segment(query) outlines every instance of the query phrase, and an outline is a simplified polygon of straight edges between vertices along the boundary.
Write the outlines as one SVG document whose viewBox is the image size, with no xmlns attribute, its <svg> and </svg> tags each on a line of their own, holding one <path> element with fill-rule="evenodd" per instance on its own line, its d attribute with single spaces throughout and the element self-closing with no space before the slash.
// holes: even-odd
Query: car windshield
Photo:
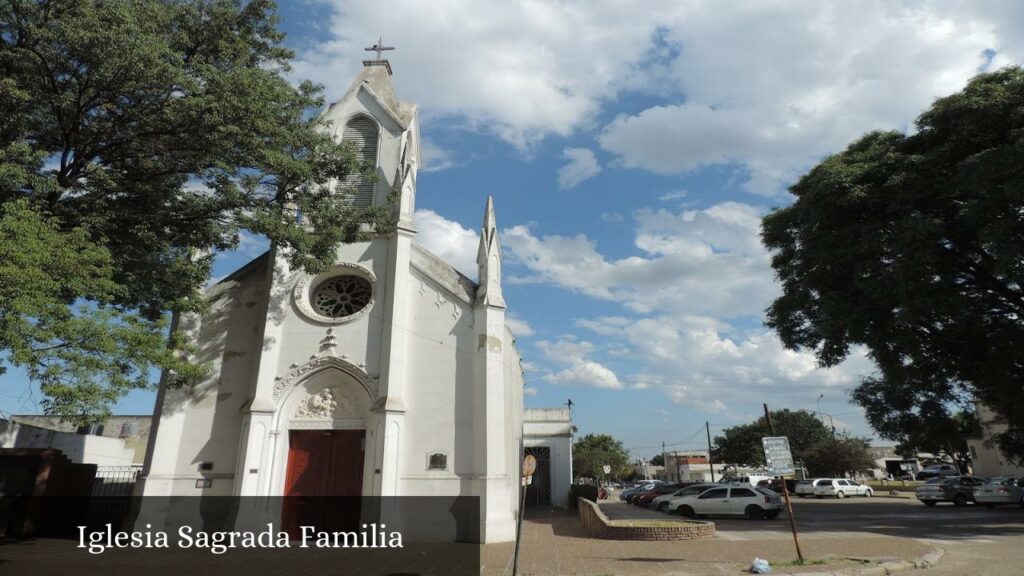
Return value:
<svg viewBox="0 0 1024 576">
<path fill-rule="evenodd" d="M 993 485 L 1012 486 L 1016 484 L 1016 477 L 996 477 L 988 480 L 987 484 Z"/>
<path fill-rule="evenodd" d="M 761 487 L 757 487 L 754 489 L 766 495 L 772 496 L 777 495 L 777 493 L 767 488 Z"/>
<path fill-rule="evenodd" d="M 949 484 L 953 483 L 954 479 L 950 478 L 937 478 L 931 479 L 926 481 L 925 483 L 934 485 L 935 484 Z"/>
</svg>

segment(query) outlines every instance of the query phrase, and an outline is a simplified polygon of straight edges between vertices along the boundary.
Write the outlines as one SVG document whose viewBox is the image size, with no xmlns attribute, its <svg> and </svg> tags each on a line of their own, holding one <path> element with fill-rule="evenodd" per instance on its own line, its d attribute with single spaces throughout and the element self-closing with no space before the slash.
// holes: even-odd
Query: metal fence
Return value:
<svg viewBox="0 0 1024 576">
<path fill-rule="evenodd" d="M 142 466 L 102 466 L 98 467 L 92 490 L 92 496 L 98 497 L 119 496 L 131 496 L 136 482 L 142 471 Z"/>
</svg>

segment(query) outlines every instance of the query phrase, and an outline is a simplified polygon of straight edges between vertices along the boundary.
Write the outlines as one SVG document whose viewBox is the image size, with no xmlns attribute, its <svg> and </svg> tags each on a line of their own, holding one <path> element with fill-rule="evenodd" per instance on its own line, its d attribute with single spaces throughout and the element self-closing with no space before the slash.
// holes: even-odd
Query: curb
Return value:
<svg viewBox="0 0 1024 576">
<path fill-rule="evenodd" d="M 801 572 L 797 573 L 787 572 L 778 572 L 783 576 L 884 576 L 913 569 L 926 569 L 937 564 L 944 555 L 944 549 L 934 548 L 914 561 L 903 560 L 883 562 L 877 565 L 862 568 L 858 568 L 827 572 Z"/>
</svg>

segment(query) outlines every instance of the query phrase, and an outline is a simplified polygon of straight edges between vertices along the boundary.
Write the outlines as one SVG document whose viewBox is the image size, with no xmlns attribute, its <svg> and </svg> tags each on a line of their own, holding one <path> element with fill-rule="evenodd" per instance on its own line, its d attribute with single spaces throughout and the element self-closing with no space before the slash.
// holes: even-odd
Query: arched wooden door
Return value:
<svg viewBox="0 0 1024 576">
<path fill-rule="evenodd" d="M 298 535 L 300 525 L 316 526 L 320 529 L 339 529 L 358 525 L 363 482 L 363 470 L 365 443 L 365 430 L 290 430 L 284 505 L 282 512 L 282 521 L 285 530 L 294 537 Z"/>
</svg>

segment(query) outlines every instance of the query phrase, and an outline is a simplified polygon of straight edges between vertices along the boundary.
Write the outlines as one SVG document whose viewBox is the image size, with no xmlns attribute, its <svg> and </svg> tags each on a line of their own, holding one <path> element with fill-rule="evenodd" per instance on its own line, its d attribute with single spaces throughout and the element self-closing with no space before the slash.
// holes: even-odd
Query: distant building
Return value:
<svg viewBox="0 0 1024 576">
<path fill-rule="evenodd" d="M 967 439 L 969 449 L 975 475 L 982 477 L 992 477 L 1002 475 L 1024 476 L 1024 467 L 1018 466 L 1012 462 L 1001 453 L 997 447 L 989 445 L 994 436 L 1006 430 L 1006 425 L 1002 418 L 980 403 L 976 403 L 975 409 L 982 431 L 980 436 Z"/>
<path fill-rule="evenodd" d="M 60 416 L 28 414 L 10 416 L 11 422 L 47 430 L 68 433 L 75 436 L 88 435 L 110 439 L 120 439 L 124 447 L 133 451 L 133 457 L 123 465 L 142 465 L 145 459 L 152 419 L 152 415 L 113 415 L 105 423 L 85 427 L 81 427 L 69 422 L 62 421 Z M 73 458 L 71 453 L 67 455 L 75 462 L 82 462 Z M 78 439 L 68 445 L 79 443 Z M 59 446 L 45 446 L 59 449 Z M 97 445 L 102 443 L 93 441 Z"/>
<path fill-rule="evenodd" d="M 135 460 L 135 452 L 123 439 L 83 433 L 64 432 L 9 420 L 0 419 L 0 449 L 57 449 L 73 464 L 94 464 L 101 467 L 127 467 L 132 465 Z"/>
<path fill-rule="evenodd" d="M 722 467 L 720 465 L 712 474 L 712 464 L 709 460 L 707 452 L 674 453 L 664 453 L 665 469 L 664 480 L 672 482 L 710 482 L 721 478 Z"/>
<path fill-rule="evenodd" d="M 639 460 L 632 466 L 638 480 L 648 480 L 663 479 L 664 475 L 664 466 L 655 465 L 643 460 Z"/>
</svg>

